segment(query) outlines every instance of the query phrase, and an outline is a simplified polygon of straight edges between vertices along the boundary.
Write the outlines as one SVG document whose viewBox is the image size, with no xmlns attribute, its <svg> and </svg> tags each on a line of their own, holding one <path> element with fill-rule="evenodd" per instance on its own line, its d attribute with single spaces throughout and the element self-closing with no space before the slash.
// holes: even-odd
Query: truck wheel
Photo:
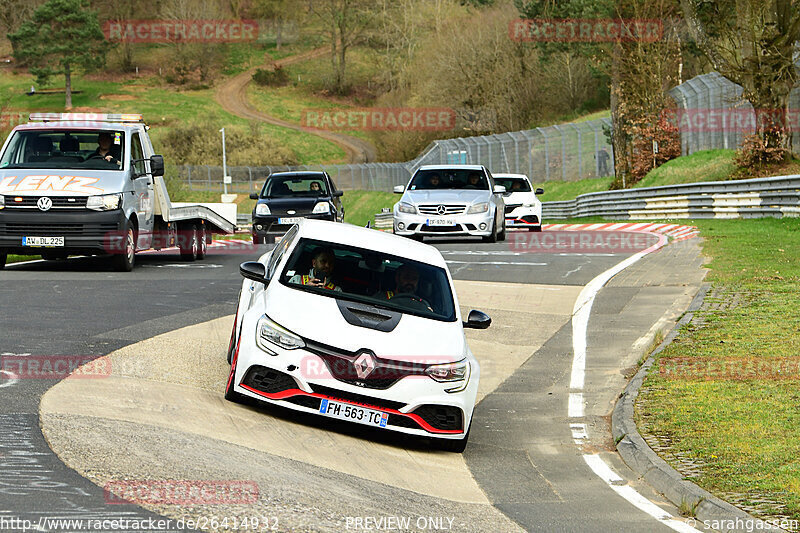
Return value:
<svg viewBox="0 0 800 533">
<path fill-rule="evenodd" d="M 135 245 L 136 243 L 135 232 L 129 223 L 125 225 L 123 230 L 124 238 L 123 245 L 124 247 L 122 253 L 118 253 L 112 256 L 115 271 L 128 272 L 132 271 L 135 263 Z"/>
<path fill-rule="evenodd" d="M 182 234 L 179 240 L 179 246 L 181 258 L 186 261 L 195 261 L 198 257 L 198 232 L 195 224 L 190 225 L 192 226 L 186 226 L 184 230 L 180 233 Z"/>
<path fill-rule="evenodd" d="M 205 258 L 207 254 L 207 244 L 206 240 L 207 236 L 205 224 L 201 224 L 198 233 L 198 248 L 197 259 L 201 260 Z"/>
<path fill-rule="evenodd" d="M 0 251 L 0 270 L 4 269 L 5 266 L 7 261 L 7 252 L 3 251 Z"/>
</svg>

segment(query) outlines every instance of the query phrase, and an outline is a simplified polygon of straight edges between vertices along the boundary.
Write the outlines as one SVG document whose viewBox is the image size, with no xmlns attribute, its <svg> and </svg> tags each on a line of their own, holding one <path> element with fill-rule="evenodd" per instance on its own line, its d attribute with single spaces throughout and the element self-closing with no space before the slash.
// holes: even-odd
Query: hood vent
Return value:
<svg viewBox="0 0 800 533">
<path fill-rule="evenodd" d="M 345 300 L 337 299 L 337 305 L 344 319 L 351 325 L 357 326 L 384 332 L 390 332 L 394 330 L 399 322 L 402 314 L 398 312 L 384 309 L 374 306 Z"/>
</svg>

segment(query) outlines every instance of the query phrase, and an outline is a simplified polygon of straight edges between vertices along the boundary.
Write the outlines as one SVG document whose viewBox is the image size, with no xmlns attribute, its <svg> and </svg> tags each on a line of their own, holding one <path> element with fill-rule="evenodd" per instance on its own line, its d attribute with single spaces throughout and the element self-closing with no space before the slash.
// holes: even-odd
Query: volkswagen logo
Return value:
<svg viewBox="0 0 800 533">
<path fill-rule="evenodd" d="M 438 207 L 437 205 L 436 211 L 438 215 L 444 215 L 446 212 L 446 207 L 443 205 L 439 205 Z"/>
<path fill-rule="evenodd" d="M 37 202 L 37 207 L 42 211 L 47 211 L 51 209 L 53 204 L 52 205 L 52 200 L 48 197 L 40 197 Z"/>
<path fill-rule="evenodd" d="M 353 362 L 358 378 L 364 380 L 372 373 L 376 366 L 375 358 L 372 354 L 364 352 L 360 354 Z"/>
</svg>

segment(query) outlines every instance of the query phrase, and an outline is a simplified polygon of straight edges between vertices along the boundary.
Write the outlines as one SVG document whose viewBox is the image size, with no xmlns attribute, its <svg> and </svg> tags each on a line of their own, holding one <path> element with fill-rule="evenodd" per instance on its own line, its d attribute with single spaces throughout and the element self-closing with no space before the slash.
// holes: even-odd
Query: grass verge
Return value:
<svg viewBox="0 0 800 533">
<path fill-rule="evenodd" d="M 538 197 L 542 202 L 553 201 L 560 201 L 573 200 L 579 195 L 592 192 L 607 191 L 613 179 L 612 177 L 605 177 L 603 178 L 595 178 L 576 181 L 549 181 L 537 183 L 533 183 L 533 187 L 542 187 L 545 192 Z"/>
<path fill-rule="evenodd" d="M 354 190 L 349 190 L 344 192 L 342 199 L 343 205 L 345 212 L 345 222 L 361 226 L 365 226 L 368 220 L 374 222 L 374 215 L 381 212 L 381 209 L 386 207 L 391 208 L 399 200 L 399 196 L 389 192 Z"/>
<path fill-rule="evenodd" d="M 704 253 L 711 258 L 709 279 L 714 285 L 714 293 L 672 344 L 659 355 L 637 401 L 636 414 L 639 430 L 666 443 L 670 453 L 664 457 L 695 483 L 762 518 L 800 518 L 800 420 L 798 383 L 800 366 L 800 219 L 760 219 L 756 220 L 712 220 L 691 222 L 701 229 Z"/>
</svg>

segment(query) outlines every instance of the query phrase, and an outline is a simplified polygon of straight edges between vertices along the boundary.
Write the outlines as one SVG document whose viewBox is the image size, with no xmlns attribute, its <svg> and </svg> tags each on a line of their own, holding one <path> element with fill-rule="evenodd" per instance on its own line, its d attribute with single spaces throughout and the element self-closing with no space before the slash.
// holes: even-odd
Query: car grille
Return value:
<svg viewBox="0 0 800 533">
<path fill-rule="evenodd" d="M 511 212 L 517 208 L 522 206 L 522 204 L 506 204 L 505 207 L 505 213 L 507 214 Z"/>
<path fill-rule="evenodd" d="M 339 381 L 361 387 L 372 389 L 388 389 L 399 380 L 410 375 L 423 375 L 428 365 L 388 360 L 374 356 L 375 368 L 366 378 L 359 378 L 354 363 L 363 351 L 352 353 L 341 351 L 329 346 L 306 340 L 306 348 L 317 355 L 325 362 L 326 366 L 333 377 Z"/>
<path fill-rule="evenodd" d="M 440 430 L 459 430 L 463 429 L 463 417 L 461 409 L 456 407 L 439 405 L 426 404 L 419 407 L 412 412 L 420 417 L 433 427 Z"/>
<path fill-rule="evenodd" d="M 24 223 L 0 223 L 0 232 L 6 235 L 19 236 L 71 236 L 94 237 L 103 237 L 107 235 L 118 231 L 118 227 L 116 223 L 104 224 L 46 224 Z"/>
<path fill-rule="evenodd" d="M 52 200 L 52 205 L 51 209 L 86 209 L 87 197 L 48 197 Z M 38 209 L 37 203 L 40 197 L 36 196 L 26 196 L 18 197 L 6 195 L 6 201 L 5 206 L 9 209 L 19 208 Z M 22 198 L 21 202 L 14 201 L 14 198 Z"/>
<path fill-rule="evenodd" d="M 463 214 L 466 209 L 466 205 L 460 204 L 425 204 L 417 206 L 420 214 L 433 215 L 450 215 Z M 440 207 L 444 207 L 444 213 L 440 213 Z"/>
<path fill-rule="evenodd" d="M 290 389 L 294 389 L 298 388 L 296 381 L 289 375 L 279 371 L 261 366 L 252 366 L 248 371 L 241 383 L 266 394 L 272 394 Z"/>
<path fill-rule="evenodd" d="M 436 226 L 420 225 L 420 231 L 434 233 L 443 233 L 462 232 L 463 230 L 461 225 L 449 226 Z"/>
</svg>

